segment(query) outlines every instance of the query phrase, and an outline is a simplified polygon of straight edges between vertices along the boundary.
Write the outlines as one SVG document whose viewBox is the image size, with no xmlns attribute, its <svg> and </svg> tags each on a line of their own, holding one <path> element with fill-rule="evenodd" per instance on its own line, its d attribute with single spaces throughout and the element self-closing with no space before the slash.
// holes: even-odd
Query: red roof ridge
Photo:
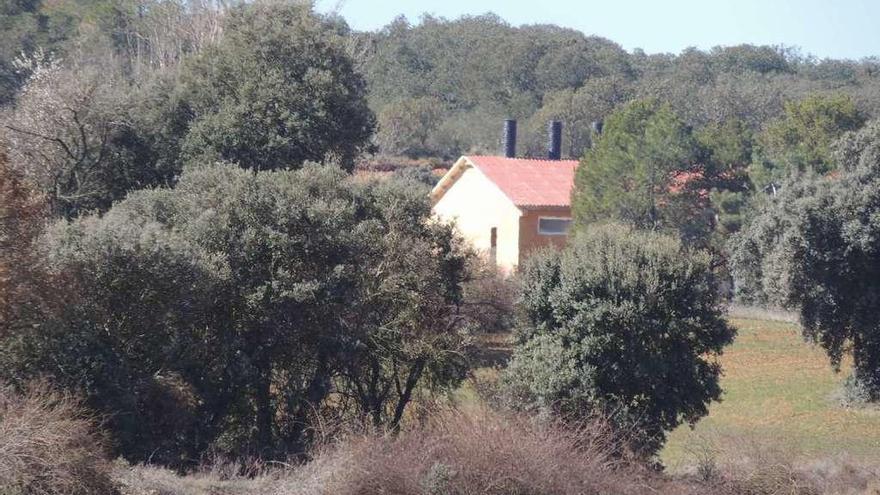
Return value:
<svg viewBox="0 0 880 495">
<path fill-rule="evenodd" d="M 516 206 L 527 208 L 566 208 L 571 206 L 570 198 L 574 180 L 574 173 L 579 162 L 575 160 L 552 160 L 544 158 L 510 158 L 502 156 L 484 155 L 465 155 L 464 158 L 468 161 L 499 188 Z"/>
<path fill-rule="evenodd" d="M 462 155 L 468 159 L 486 159 L 501 160 L 513 162 L 544 162 L 562 164 L 578 164 L 580 160 L 570 159 L 552 160 L 545 157 L 517 157 L 511 158 L 500 155 Z"/>
</svg>

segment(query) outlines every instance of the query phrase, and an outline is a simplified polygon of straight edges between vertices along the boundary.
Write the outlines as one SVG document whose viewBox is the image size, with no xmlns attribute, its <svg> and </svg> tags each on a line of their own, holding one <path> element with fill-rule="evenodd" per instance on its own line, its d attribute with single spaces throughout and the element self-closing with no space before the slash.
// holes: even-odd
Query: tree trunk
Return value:
<svg viewBox="0 0 880 495">
<path fill-rule="evenodd" d="M 255 400 L 256 406 L 257 448 L 262 455 L 272 448 L 272 423 L 273 413 L 271 405 L 271 371 L 265 364 L 261 369 L 259 380 L 257 384 Z"/>
<path fill-rule="evenodd" d="M 426 362 L 425 358 L 420 358 L 415 361 L 408 377 L 404 388 L 398 400 L 392 421 L 392 426 L 395 431 L 399 430 L 400 422 L 405 409 L 412 397 L 412 393 L 420 378 L 425 366 Z"/>
<path fill-rule="evenodd" d="M 321 402 L 327 394 L 328 390 L 328 360 L 326 354 L 322 352 L 317 355 L 315 369 L 300 403 L 295 408 L 292 431 L 287 437 L 285 442 L 291 453 L 299 453 L 305 450 L 308 439 L 304 438 L 308 423 L 309 412 L 319 407 Z"/>
</svg>

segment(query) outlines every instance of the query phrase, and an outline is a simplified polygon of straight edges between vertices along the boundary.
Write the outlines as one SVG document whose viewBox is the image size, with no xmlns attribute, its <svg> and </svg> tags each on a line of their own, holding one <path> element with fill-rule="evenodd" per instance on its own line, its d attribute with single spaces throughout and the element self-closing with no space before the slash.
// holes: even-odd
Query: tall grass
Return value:
<svg viewBox="0 0 880 495">
<path fill-rule="evenodd" d="M 356 495 L 379 493 L 390 495 L 436 494 L 535 495 L 567 495 L 600 493 L 639 494 L 653 491 L 668 484 L 656 474 L 630 465 L 613 455 L 617 450 L 606 429 L 598 423 L 572 430 L 555 423 L 481 409 L 467 412 L 448 411 L 435 416 L 423 426 L 396 436 L 363 436 L 351 439 L 319 454 L 315 460 L 298 471 L 287 487 L 278 493 L 285 495 L 314 495 L 323 494 Z"/>
<path fill-rule="evenodd" d="M 0 387 L 0 494 L 73 495 L 113 494 L 115 490 L 111 477 L 111 470 L 95 420 L 84 411 L 77 400 L 68 394 L 54 391 L 44 382 L 34 382 L 22 394 L 16 393 L 9 387 Z"/>
</svg>

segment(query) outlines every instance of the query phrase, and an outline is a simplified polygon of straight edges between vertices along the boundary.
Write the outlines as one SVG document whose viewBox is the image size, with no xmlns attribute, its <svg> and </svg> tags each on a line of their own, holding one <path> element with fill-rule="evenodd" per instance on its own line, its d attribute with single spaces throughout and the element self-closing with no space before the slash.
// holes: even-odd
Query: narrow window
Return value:
<svg viewBox="0 0 880 495">
<path fill-rule="evenodd" d="M 539 217 L 538 232 L 543 235 L 567 235 L 569 227 L 570 227 L 571 219 L 565 218 Z"/>
<path fill-rule="evenodd" d="M 497 252 L 497 227 L 492 227 L 490 231 L 490 258 L 492 263 L 495 264 L 497 257 L 496 258 Z"/>
</svg>

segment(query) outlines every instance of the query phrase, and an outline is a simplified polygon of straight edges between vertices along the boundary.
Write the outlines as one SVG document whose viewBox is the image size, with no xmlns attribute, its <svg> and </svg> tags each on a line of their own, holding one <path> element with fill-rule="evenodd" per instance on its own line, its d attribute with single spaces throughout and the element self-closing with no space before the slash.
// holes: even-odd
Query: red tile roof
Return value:
<svg viewBox="0 0 880 495">
<path fill-rule="evenodd" d="M 574 180 L 574 172 L 579 162 L 572 160 L 558 160 L 511 158 L 496 156 L 466 156 L 465 158 L 493 182 L 515 205 L 523 207 L 569 207 Z"/>
</svg>

